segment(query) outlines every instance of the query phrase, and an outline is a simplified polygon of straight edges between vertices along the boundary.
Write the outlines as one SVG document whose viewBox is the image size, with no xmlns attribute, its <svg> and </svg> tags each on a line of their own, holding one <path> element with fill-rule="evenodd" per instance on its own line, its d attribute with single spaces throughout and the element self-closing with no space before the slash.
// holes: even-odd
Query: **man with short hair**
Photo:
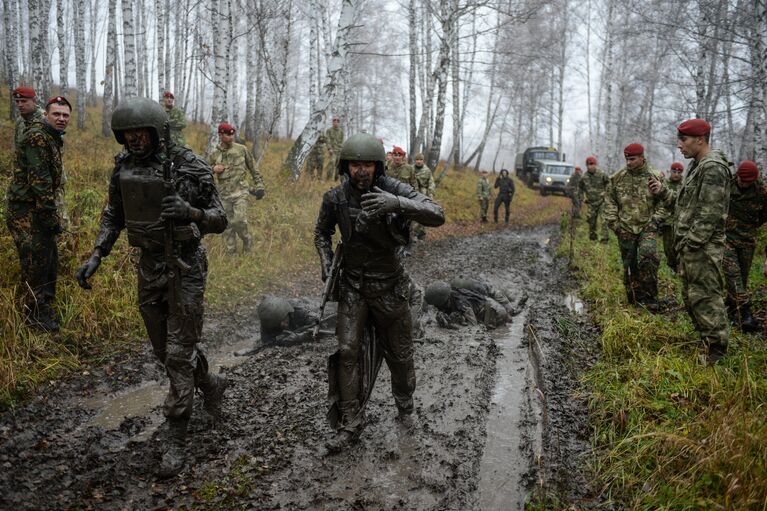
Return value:
<svg viewBox="0 0 767 511">
<path fill-rule="evenodd" d="M 505 224 L 509 224 L 510 208 L 510 204 L 513 198 L 515 191 L 515 185 L 507 169 L 502 169 L 498 178 L 497 177 L 493 187 L 498 189 L 498 194 L 495 200 L 493 213 L 494 217 L 494 223 L 498 224 L 498 214 L 501 204 L 504 204 Z"/>
<path fill-rule="evenodd" d="M 72 106 L 64 96 L 55 96 L 48 101 L 42 119 L 31 121 L 22 135 L 18 146 L 13 174 L 7 193 L 7 205 L 6 222 L 15 243 L 20 263 L 22 286 L 32 292 L 24 306 L 27 321 L 34 327 L 44 331 L 55 332 L 59 330 L 59 317 L 52 307 L 56 290 L 58 255 L 56 237 L 62 229 L 56 202 L 57 191 L 61 185 L 63 134 L 70 121 Z"/>
<path fill-rule="evenodd" d="M 650 166 L 646 160 L 643 146 L 637 143 L 632 143 L 623 148 L 626 165 L 611 178 L 605 194 L 604 221 L 617 235 L 624 271 L 623 280 L 629 305 L 642 305 L 652 312 L 658 311 L 660 307 L 657 301 L 657 274 L 659 263 L 657 251 L 657 241 L 658 227 L 664 218 L 664 210 L 660 199 L 651 194 L 648 188 L 649 178 L 661 179 L 661 174 Z"/>
<path fill-rule="evenodd" d="M 667 264 L 672 271 L 677 272 L 677 258 L 674 249 L 673 226 L 673 210 L 664 207 L 664 213 L 660 228 L 660 232 Z M 669 177 L 665 182 L 666 186 L 672 191 L 677 193 L 682 183 L 684 168 L 681 162 L 673 162 L 670 168 Z"/>
<path fill-rule="evenodd" d="M 488 223 L 487 215 L 491 193 L 491 188 L 487 177 L 489 173 L 483 168 L 480 172 L 480 176 L 477 182 L 476 193 L 480 211 L 480 219 L 481 223 Z"/>
<path fill-rule="evenodd" d="M 722 151 L 713 149 L 708 145 L 712 126 L 703 119 L 696 118 L 682 122 L 678 127 L 678 141 L 677 146 L 684 157 L 693 160 L 688 167 L 684 181 L 676 194 L 668 189 L 660 180 L 651 179 L 649 184 L 651 192 L 660 196 L 674 212 L 674 235 L 679 275 L 682 281 L 684 301 L 688 312 L 707 349 L 706 362 L 711 365 L 715 363 L 726 354 L 730 333 L 724 301 L 724 285 L 721 274 L 721 269 L 725 245 L 725 227 L 729 203 L 731 178 L 728 160 Z"/>
<path fill-rule="evenodd" d="M 248 228 L 247 212 L 249 195 L 255 196 L 257 201 L 265 197 L 265 187 L 261 175 L 257 169 L 252 155 L 245 145 L 234 142 L 236 130 L 234 126 L 228 123 L 220 123 L 218 129 L 219 143 L 207 158 L 208 162 L 212 167 L 217 188 L 228 219 L 228 226 L 224 234 L 225 243 L 228 253 L 235 254 L 238 236 L 242 241 L 244 254 L 250 252 L 252 245 L 252 237 Z M 253 187 L 248 187 L 248 175 L 252 183 Z"/>
<path fill-rule="evenodd" d="M 416 172 L 413 166 L 407 163 L 405 156 L 406 156 L 405 150 L 398 146 L 394 146 L 392 150 L 392 161 L 387 170 L 387 175 L 408 184 L 415 189 L 417 188 L 416 176 Z"/>
<path fill-rule="evenodd" d="M 187 125 L 185 113 L 181 108 L 175 105 L 175 98 L 172 92 L 166 90 L 163 94 L 163 105 L 169 120 L 171 138 L 174 144 L 180 146 L 187 146 L 183 132 Z"/>
<path fill-rule="evenodd" d="M 589 234 L 590 240 L 597 241 L 597 225 L 604 208 L 604 196 L 609 183 L 609 179 L 605 172 L 597 167 L 597 159 L 593 155 L 586 158 L 587 171 L 582 177 L 579 183 L 579 191 L 585 197 L 585 201 L 589 208 L 587 220 L 589 227 Z M 601 226 L 601 236 L 600 241 L 606 244 L 609 240 L 609 232 L 607 223 L 603 219 Z"/>
<path fill-rule="evenodd" d="M 339 179 L 338 164 L 339 156 L 344 140 L 344 132 L 340 125 L 340 118 L 336 116 L 333 116 L 332 121 L 332 126 L 325 131 L 325 138 L 328 145 L 329 160 L 326 172 L 326 179 L 330 180 L 332 177 L 335 181 Z"/>
</svg>

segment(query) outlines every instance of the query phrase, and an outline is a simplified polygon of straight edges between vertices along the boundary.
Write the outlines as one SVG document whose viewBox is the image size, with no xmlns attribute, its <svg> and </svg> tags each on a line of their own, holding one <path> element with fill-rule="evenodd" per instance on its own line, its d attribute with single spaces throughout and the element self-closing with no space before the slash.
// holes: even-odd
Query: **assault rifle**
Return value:
<svg viewBox="0 0 767 511">
<path fill-rule="evenodd" d="M 337 285 L 338 278 L 340 274 L 340 270 L 342 259 L 342 242 L 339 242 L 336 247 L 328 277 L 325 282 L 317 321 L 312 333 L 313 340 L 317 340 L 324 313 L 327 303 L 334 292 Z"/>
<path fill-rule="evenodd" d="M 168 302 L 170 310 L 177 309 L 179 305 L 178 294 L 181 282 L 179 272 L 188 271 L 191 267 L 182 260 L 176 253 L 174 242 L 175 230 L 175 222 L 173 218 L 166 218 L 164 221 L 164 256 L 167 268 Z M 177 194 L 175 187 L 172 156 L 170 149 L 171 144 L 170 131 L 170 125 L 167 121 L 164 126 L 164 134 L 165 158 L 163 164 L 163 178 L 166 196 L 172 196 Z"/>
</svg>

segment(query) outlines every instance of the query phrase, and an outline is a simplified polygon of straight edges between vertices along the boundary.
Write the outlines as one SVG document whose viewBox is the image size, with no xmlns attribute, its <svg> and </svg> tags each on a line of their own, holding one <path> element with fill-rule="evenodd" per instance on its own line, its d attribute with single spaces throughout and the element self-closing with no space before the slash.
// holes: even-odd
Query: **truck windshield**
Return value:
<svg viewBox="0 0 767 511">
<path fill-rule="evenodd" d="M 558 160 L 559 156 L 557 152 L 545 151 L 537 151 L 531 153 L 531 159 L 538 160 L 543 160 L 547 159 L 552 160 Z"/>
<path fill-rule="evenodd" d="M 568 166 L 554 166 L 550 165 L 546 167 L 546 172 L 549 174 L 562 175 L 566 175 L 568 176 L 572 174 L 573 168 Z"/>
</svg>

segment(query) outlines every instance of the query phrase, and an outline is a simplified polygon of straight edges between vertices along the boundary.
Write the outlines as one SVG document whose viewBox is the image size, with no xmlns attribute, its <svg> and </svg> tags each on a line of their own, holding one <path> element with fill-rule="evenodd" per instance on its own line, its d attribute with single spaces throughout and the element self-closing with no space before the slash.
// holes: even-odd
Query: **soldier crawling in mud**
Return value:
<svg viewBox="0 0 767 511">
<path fill-rule="evenodd" d="M 207 255 L 200 239 L 207 233 L 222 233 L 228 223 L 214 184 L 211 168 L 190 150 L 167 140 L 164 135 L 168 118 L 161 105 L 147 98 L 130 98 L 119 104 L 112 114 L 111 126 L 117 141 L 126 148 L 115 160 L 115 167 L 110 180 L 107 205 L 103 211 L 94 251 L 88 260 L 78 269 L 76 277 L 81 288 L 91 289 L 88 279 L 97 271 L 103 257 L 109 255 L 122 230 L 127 229 L 129 244 L 142 250 L 138 264 L 138 297 L 139 307 L 155 356 L 164 366 L 170 380 L 170 386 L 164 405 L 169 434 L 158 472 L 159 477 L 172 477 L 179 473 L 185 465 L 188 423 L 192 413 L 195 387 L 202 390 L 205 410 L 214 417 L 220 417 L 223 394 L 228 384 L 226 378 L 208 373 L 208 363 L 198 346 L 203 320 L 203 297 L 207 272 Z"/>
<path fill-rule="evenodd" d="M 444 328 L 456 329 L 461 326 L 483 324 L 490 329 L 498 327 L 509 321 L 514 312 L 513 307 L 505 294 L 484 281 L 460 276 L 454 279 L 449 283 L 442 281 L 437 281 L 426 287 L 425 301 L 437 309 L 437 323 Z"/>
<path fill-rule="evenodd" d="M 416 385 L 413 351 L 412 317 L 408 300 L 410 279 L 396 250 L 408 242 L 411 221 L 416 221 L 426 226 L 436 227 L 444 223 L 444 213 L 441 207 L 406 184 L 386 176 L 384 171 L 385 151 L 381 143 L 373 136 L 362 133 L 350 137 L 342 146 L 337 171 L 349 177 L 345 182 L 324 195 L 315 230 L 315 243 L 320 257 L 323 280 L 335 278 L 339 306 L 336 332 L 340 349 L 329 360 L 329 396 L 332 403 L 329 418 L 337 434 L 325 444 L 330 453 L 341 451 L 357 440 L 364 426 L 364 411 L 382 356 L 386 361 L 391 374 L 392 391 L 400 417 L 404 420 L 414 412 L 413 394 Z M 338 275 L 330 275 L 333 259 L 332 239 L 338 225 L 342 240 L 340 270 Z"/>
</svg>

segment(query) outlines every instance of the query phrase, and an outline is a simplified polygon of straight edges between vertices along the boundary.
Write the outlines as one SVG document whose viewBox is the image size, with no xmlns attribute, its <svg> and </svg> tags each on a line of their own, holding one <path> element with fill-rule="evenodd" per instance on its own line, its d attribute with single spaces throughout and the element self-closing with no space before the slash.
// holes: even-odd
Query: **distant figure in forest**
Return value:
<svg viewBox="0 0 767 511">
<path fill-rule="evenodd" d="M 307 156 L 306 171 L 307 175 L 318 179 L 322 178 L 324 167 L 325 152 L 327 144 L 326 145 L 327 140 L 324 134 L 320 134 L 317 139 L 316 143 L 312 147 Z"/>
<path fill-rule="evenodd" d="M 499 177 L 495 179 L 494 188 L 498 188 L 498 194 L 495 200 L 493 213 L 494 215 L 494 223 L 498 224 L 498 214 L 501 204 L 503 204 L 505 209 L 505 224 L 509 224 L 510 204 L 513 198 L 515 191 L 515 185 L 507 169 L 501 169 Z"/>
<path fill-rule="evenodd" d="M 585 201 L 589 208 L 588 211 L 589 239 L 594 241 L 597 240 L 597 225 L 604 209 L 604 197 L 609 181 L 607 174 L 602 170 L 597 167 L 597 160 L 595 156 L 590 156 L 586 159 L 587 171 L 582 177 L 579 183 L 579 192 L 585 197 Z M 601 236 L 600 241 L 607 244 L 609 240 L 609 232 L 607 223 L 602 220 L 601 227 Z"/>
<path fill-rule="evenodd" d="M 416 176 L 416 172 L 413 166 L 406 162 L 406 152 L 400 146 L 394 146 L 392 150 L 392 161 L 387 170 L 387 175 L 407 184 L 417 190 Z"/>
<path fill-rule="evenodd" d="M 576 165 L 572 176 L 571 176 L 566 188 L 567 195 L 571 198 L 572 206 L 572 214 L 574 219 L 580 219 L 581 217 L 580 210 L 581 212 L 581 200 L 580 183 L 582 176 L 582 171 L 581 167 Z"/>
<path fill-rule="evenodd" d="M 491 187 L 488 178 L 488 171 L 483 169 L 484 170 L 480 170 L 480 177 L 477 182 L 476 193 L 479 204 L 480 212 L 480 220 L 483 224 L 488 222 L 487 216 L 489 205 L 489 201 L 491 194 Z"/>
<path fill-rule="evenodd" d="M 660 225 L 660 232 L 663 243 L 664 253 L 666 257 L 667 265 L 672 271 L 677 272 L 677 261 L 676 254 L 674 250 L 673 227 L 673 210 L 664 207 L 664 216 Z M 684 168 L 682 162 L 673 162 L 670 168 L 669 177 L 664 184 L 671 190 L 677 193 L 682 183 Z"/>
<path fill-rule="evenodd" d="M 340 153 L 344 140 L 344 132 L 340 125 L 340 118 L 335 115 L 332 119 L 332 126 L 325 131 L 325 138 L 328 145 L 329 159 L 326 172 L 326 179 L 328 180 L 332 179 L 337 180 L 339 179 L 339 175 L 337 167 Z"/>
<path fill-rule="evenodd" d="M 170 126 L 171 138 L 174 143 L 179 146 L 187 146 L 183 132 L 187 125 L 185 114 L 181 108 L 174 106 L 175 100 L 173 93 L 169 91 L 165 91 L 163 94 L 163 105 L 168 116 Z"/>
</svg>

